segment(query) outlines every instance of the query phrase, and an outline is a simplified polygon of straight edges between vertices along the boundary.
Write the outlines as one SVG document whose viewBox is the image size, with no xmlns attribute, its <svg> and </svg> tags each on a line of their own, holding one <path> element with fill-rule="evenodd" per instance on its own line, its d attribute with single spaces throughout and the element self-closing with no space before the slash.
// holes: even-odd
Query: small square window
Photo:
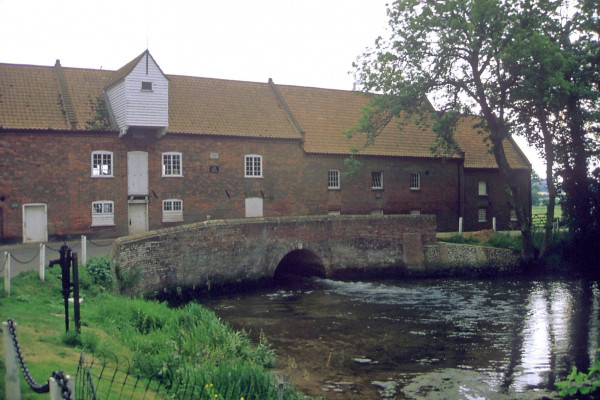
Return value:
<svg viewBox="0 0 600 400">
<path fill-rule="evenodd" d="M 245 155 L 245 177 L 262 177 L 262 156 L 258 155 Z"/>
<path fill-rule="evenodd" d="M 92 203 L 92 222 L 91 226 L 114 226 L 114 201 L 97 201 Z"/>
<path fill-rule="evenodd" d="M 376 189 L 379 190 L 383 189 L 383 174 L 380 170 L 376 172 L 372 172 L 372 189 Z"/>
<path fill-rule="evenodd" d="M 91 173 L 92 177 L 113 177 L 113 153 L 105 151 L 93 151 L 92 154 L 92 169 Z"/>
<path fill-rule="evenodd" d="M 183 217 L 182 200 L 178 199 L 169 199 L 163 201 L 163 217 L 162 222 L 174 222 L 183 221 Z"/>
<path fill-rule="evenodd" d="M 480 208 L 478 211 L 478 222 L 487 222 L 487 210 L 484 208 Z"/>
<path fill-rule="evenodd" d="M 162 176 L 182 176 L 182 157 L 181 153 L 169 152 L 171 153 L 163 153 L 162 162 Z"/>
<path fill-rule="evenodd" d="M 478 190 L 479 196 L 487 196 L 487 185 L 485 181 L 480 181 L 478 184 Z"/>
<path fill-rule="evenodd" d="M 416 172 L 411 172 L 410 175 L 410 190 L 420 190 L 420 173 Z"/>
<path fill-rule="evenodd" d="M 510 213 L 510 221 L 514 222 L 517 221 L 517 217 L 516 212 L 513 208 Z"/>
<path fill-rule="evenodd" d="M 329 170 L 328 173 L 328 189 L 339 189 L 340 187 L 340 171 L 338 170 Z"/>
<path fill-rule="evenodd" d="M 152 82 L 142 82 L 141 85 L 141 90 L 146 91 L 152 91 Z"/>
</svg>

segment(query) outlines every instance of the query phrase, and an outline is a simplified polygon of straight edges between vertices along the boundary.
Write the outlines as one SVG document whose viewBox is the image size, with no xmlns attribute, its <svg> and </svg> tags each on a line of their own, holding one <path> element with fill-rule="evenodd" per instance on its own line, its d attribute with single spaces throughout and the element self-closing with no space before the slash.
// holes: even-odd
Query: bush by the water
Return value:
<svg viewBox="0 0 600 400">
<path fill-rule="evenodd" d="M 182 386 L 172 386 L 172 390 L 195 386 L 194 399 L 225 398 L 236 400 L 242 399 L 278 399 L 278 380 L 268 369 L 275 364 L 275 354 L 263 334 L 258 343 L 253 343 L 246 332 L 234 330 L 223 322 L 211 311 L 199 304 L 193 303 L 177 308 L 170 308 L 166 304 L 139 298 L 129 299 L 114 294 L 109 290 L 98 290 L 99 286 L 107 288 L 116 281 L 107 277 L 107 272 L 111 270 L 109 260 L 90 260 L 88 267 L 80 269 L 81 284 L 81 335 L 71 331 L 64 333 L 64 306 L 61 290 L 60 269 L 47 269 L 46 281 L 40 281 L 35 270 L 23 273 L 12 280 L 10 297 L 0 291 L 0 319 L 14 318 L 18 324 L 19 340 L 27 355 L 26 360 L 33 377 L 39 382 L 46 380 L 53 370 L 62 370 L 71 375 L 75 375 L 82 348 L 99 354 L 117 354 L 128 359 L 136 374 L 146 378 L 175 380 L 186 383 Z M 283 398 L 287 400 L 308 399 L 291 385 L 284 385 Z M 33 393 L 22 379 L 22 400 L 42 400 L 48 396 Z M 4 379 L 0 379 L 0 393 L 4 393 Z M 0 361 L 4 350 L 0 348 Z"/>
</svg>

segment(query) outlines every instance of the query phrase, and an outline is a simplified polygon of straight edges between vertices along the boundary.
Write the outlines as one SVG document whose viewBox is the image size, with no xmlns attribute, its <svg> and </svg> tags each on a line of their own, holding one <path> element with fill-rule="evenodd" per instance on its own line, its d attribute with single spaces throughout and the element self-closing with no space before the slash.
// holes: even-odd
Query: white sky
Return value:
<svg viewBox="0 0 600 400">
<path fill-rule="evenodd" d="M 351 90 L 353 86 L 352 62 L 381 35 L 385 37 L 387 24 L 386 4 L 392 0 L 102 0 L 0 0 L 0 63 L 52 66 L 58 58 L 64 67 L 117 70 L 148 48 L 164 73 L 246 81 L 267 82 L 269 78 L 280 84 Z M 543 164 L 537 161 L 535 153 L 519 143 L 539 174 L 543 173 Z"/>
</svg>

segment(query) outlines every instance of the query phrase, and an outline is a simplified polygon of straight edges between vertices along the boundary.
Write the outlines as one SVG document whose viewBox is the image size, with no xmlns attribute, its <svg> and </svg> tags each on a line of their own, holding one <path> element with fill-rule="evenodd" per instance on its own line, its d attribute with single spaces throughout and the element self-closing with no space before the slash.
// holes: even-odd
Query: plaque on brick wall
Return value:
<svg viewBox="0 0 600 400">
<path fill-rule="evenodd" d="M 218 173 L 219 171 L 219 166 L 210 166 L 209 169 L 211 173 Z"/>
</svg>

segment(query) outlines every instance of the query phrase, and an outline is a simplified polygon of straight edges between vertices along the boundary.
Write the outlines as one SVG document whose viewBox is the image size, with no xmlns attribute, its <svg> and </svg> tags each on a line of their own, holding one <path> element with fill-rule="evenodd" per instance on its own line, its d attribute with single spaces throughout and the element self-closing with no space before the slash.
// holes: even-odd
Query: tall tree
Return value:
<svg viewBox="0 0 600 400">
<path fill-rule="evenodd" d="M 366 51 L 355 63 L 358 82 L 364 91 L 382 93 L 381 97 L 370 105 L 361 127 L 374 137 L 381 129 L 380 123 L 392 120 L 381 116 L 397 116 L 401 112 L 419 113 L 429 97 L 439 112 L 430 116 L 436 120 L 432 125 L 444 142 L 451 142 L 454 127 L 463 115 L 475 115 L 479 117 L 478 129 L 483 131 L 490 143 L 500 172 L 513 197 L 513 202 L 522 236 L 522 260 L 527 263 L 534 259 L 534 249 L 531 234 L 531 213 L 529 201 L 529 189 L 519 185 L 516 172 L 507 161 L 504 145 L 515 130 L 516 109 L 512 97 L 523 80 L 524 68 L 532 57 L 532 49 L 540 50 L 539 43 L 545 41 L 539 19 L 530 17 L 531 10 L 545 0 L 519 2 L 499 0 L 397 0 L 388 9 L 391 36 L 389 40 L 378 38 L 373 49 Z"/>
</svg>

